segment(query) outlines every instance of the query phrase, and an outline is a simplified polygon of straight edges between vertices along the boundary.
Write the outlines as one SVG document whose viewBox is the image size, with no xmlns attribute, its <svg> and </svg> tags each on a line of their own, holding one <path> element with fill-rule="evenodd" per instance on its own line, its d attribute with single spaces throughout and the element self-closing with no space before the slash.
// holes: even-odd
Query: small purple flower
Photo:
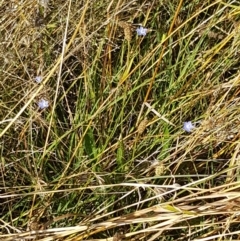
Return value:
<svg viewBox="0 0 240 241">
<path fill-rule="evenodd" d="M 41 109 L 45 109 L 45 108 L 49 107 L 49 102 L 47 100 L 43 99 L 41 99 L 38 103 L 38 107 Z"/>
<path fill-rule="evenodd" d="M 195 127 L 192 123 L 191 121 L 186 121 L 188 122 L 184 122 L 183 125 L 183 130 L 185 130 L 187 132 L 191 132 Z"/>
<path fill-rule="evenodd" d="M 42 76 L 37 76 L 33 79 L 38 83 L 41 83 L 43 78 Z"/>
<path fill-rule="evenodd" d="M 145 36 L 147 33 L 148 29 L 146 28 L 144 28 L 141 26 L 136 29 L 138 37 L 139 36 Z"/>
</svg>

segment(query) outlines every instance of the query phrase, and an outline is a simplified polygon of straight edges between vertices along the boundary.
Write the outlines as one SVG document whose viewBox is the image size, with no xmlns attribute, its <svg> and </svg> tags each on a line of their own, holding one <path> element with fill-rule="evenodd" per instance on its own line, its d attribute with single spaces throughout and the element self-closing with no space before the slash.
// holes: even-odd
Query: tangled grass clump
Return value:
<svg viewBox="0 0 240 241">
<path fill-rule="evenodd" d="M 0 38 L 0 86 L 1 90 L 0 129 L 1 144 L 0 239 L 5 241 L 26 240 L 64 240 L 68 241 L 87 240 L 167 240 L 192 240 L 196 241 L 217 240 L 239 240 L 240 235 L 239 216 L 239 183 L 240 146 L 239 142 L 240 98 L 239 46 L 240 42 L 239 5 L 237 0 L 189 1 L 135 1 L 97 1 L 24 0 L 20 1 L 1 1 Z M 197 123 L 193 128 L 185 123 Z"/>
</svg>

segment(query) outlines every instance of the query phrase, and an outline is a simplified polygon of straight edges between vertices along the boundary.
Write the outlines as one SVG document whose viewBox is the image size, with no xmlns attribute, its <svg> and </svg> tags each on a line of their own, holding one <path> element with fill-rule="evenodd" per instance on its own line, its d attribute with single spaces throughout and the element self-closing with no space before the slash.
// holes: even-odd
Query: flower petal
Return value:
<svg viewBox="0 0 240 241">
<path fill-rule="evenodd" d="M 195 127 L 192 123 L 191 121 L 186 121 L 188 122 L 184 122 L 183 125 L 183 129 L 187 132 L 191 132 Z"/>
<path fill-rule="evenodd" d="M 38 107 L 41 109 L 45 109 L 45 108 L 49 107 L 49 102 L 47 100 L 43 99 L 41 99 L 38 103 Z"/>
</svg>

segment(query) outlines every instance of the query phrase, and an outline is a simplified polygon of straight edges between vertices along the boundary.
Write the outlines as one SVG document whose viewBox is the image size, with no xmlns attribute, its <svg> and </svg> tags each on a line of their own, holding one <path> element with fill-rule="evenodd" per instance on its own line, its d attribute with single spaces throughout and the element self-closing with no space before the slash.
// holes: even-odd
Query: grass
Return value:
<svg viewBox="0 0 240 241">
<path fill-rule="evenodd" d="M 239 207 L 240 198 L 239 165 L 239 122 L 240 118 L 239 105 L 240 84 L 239 69 L 239 1 L 234 0 L 192 1 L 125 1 L 43 1 L 1 2 L 0 86 L 1 90 L 0 129 L 1 146 L 0 239 L 5 241 L 22 240 L 68 240 L 106 240 L 110 241 L 131 240 L 192 240 L 196 241 L 219 240 L 240 240 Z M 183 132 L 183 121 L 198 122 L 191 133 Z M 146 36 L 137 36 L 136 28 L 141 25 L 149 29 Z M 49 101 L 49 107 L 41 110 L 37 105 L 40 98 Z M 34 80 L 37 75 L 44 79 L 39 84 Z"/>
</svg>

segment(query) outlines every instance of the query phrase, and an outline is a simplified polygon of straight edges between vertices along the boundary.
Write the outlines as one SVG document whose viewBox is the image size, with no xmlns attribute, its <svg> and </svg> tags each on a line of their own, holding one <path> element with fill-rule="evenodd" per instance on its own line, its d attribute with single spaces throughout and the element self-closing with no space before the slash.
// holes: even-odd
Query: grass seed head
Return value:
<svg viewBox="0 0 240 241">
<path fill-rule="evenodd" d="M 117 23 L 119 24 L 118 25 L 122 28 L 123 28 L 124 32 L 124 36 L 126 40 L 130 42 L 132 38 L 132 36 L 131 25 L 125 22 L 121 21 Z"/>
<path fill-rule="evenodd" d="M 146 117 L 145 119 L 141 121 L 137 129 L 138 134 L 141 135 L 144 131 L 145 130 L 148 123 L 148 119 Z"/>
</svg>

